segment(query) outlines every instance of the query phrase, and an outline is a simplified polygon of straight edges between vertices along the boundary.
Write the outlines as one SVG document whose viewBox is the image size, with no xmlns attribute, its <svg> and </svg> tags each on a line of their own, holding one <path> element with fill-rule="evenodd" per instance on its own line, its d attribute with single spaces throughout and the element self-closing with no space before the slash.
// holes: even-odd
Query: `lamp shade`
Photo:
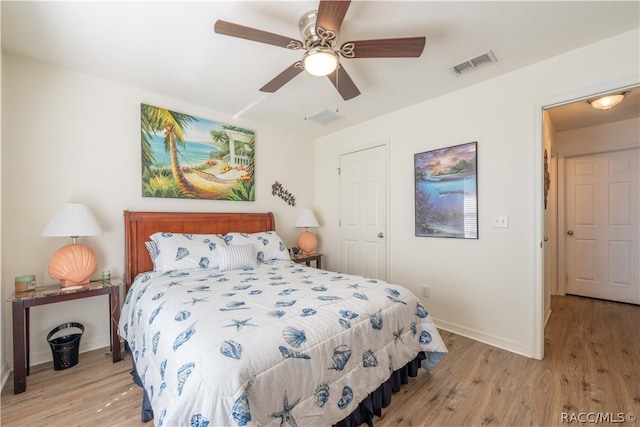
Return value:
<svg viewBox="0 0 640 427">
<path fill-rule="evenodd" d="M 306 228 L 313 227 L 319 227 L 319 224 L 314 214 L 310 209 L 304 209 L 300 214 L 296 222 L 295 227 L 302 227 Z"/>
<path fill-rule="evenodd" d="M 43 229 L 40 235 L 49 237 L 62 236 L 72 237 L 100 235 L 103 232 L 101 228 L 88 208 L 82 204 L 67 203 L 60 209 Z"/>
</svg>

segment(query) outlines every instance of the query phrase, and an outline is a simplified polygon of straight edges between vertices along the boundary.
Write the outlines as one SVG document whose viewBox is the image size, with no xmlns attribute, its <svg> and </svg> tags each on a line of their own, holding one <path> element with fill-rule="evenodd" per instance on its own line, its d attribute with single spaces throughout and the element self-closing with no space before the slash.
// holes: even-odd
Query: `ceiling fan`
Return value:
<svg viewBox="0 0 640 427">
<path fill-rule="evenodd" d="M 361 94 L 340 61 L 340 55 L 344 58 L 379 58 L 402 57 L 419 57 L 423 52 L 426 40 L 425 36 L 417 37 L 348 41 L 337 48 L 336 44 L 339 31 L 351 1 L 320 0 L 318 9 L 306 13 L 301 19 L 299 24 L 300 32 L 304 42 L 284 36 L 220 20 L 216 21 L 213 29 L 216 33 L 277 46 L 293 50 L 305 49 L 302 60 L 297 61 L 262 87 L 259 91 L 271 93 L 275 92 L 303 71 L 316 75 L 328 77 L 344 100 L 349 100 Z"/>
</svg>

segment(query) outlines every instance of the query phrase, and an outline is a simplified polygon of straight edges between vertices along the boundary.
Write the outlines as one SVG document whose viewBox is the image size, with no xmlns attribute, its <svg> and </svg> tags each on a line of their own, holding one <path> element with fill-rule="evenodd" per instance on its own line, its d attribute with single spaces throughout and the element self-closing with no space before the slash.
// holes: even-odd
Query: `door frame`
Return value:
<svg viewBox="0 0 640 427">
<path fill-rule="evenodd" d="M 385 176 L 383 180 L 385 188 L 385 196 L 386 202 L 384 207 L 385 221 L 385 264 L 386 276 L 385 281 L 392 281 L 391 277 L 390 258 L 390 242 L 391 240 L 389 231 L 391 222 L 390 219 L 390 210 L 388 207 L 390 204 L 390 154 L 390 138 L 384 138 L 384 139 L 338 151 L 336 161 L 338 170 L 341 164 L 340 160 L 342 156 L 379 147 L 384 147 L 384 152 Z M 337 192 L 338 196 L 337 211 L 338 224 L 337 225 L 337 239 L 336 243 L 337 265 L 339 267 L 342 254 L 341 248 L 342 238 L 341 216 L 342 208 L 341 178 L 339 177 L 337 181 Z"/>
<path fill-rule="evenodd" d="M 533 106 L 534 124 L 534 137 L 531 154 L 534 174 L 532 193 L 534 197 L 534 218 L 532 230 L 532 241 L 535 245 L 532 257 L 533 265 L 532 271 L 533 281 L 530 306 L 532 323 L 530 327 L 531 357 L 542 360 L 544 356 L 544 326 L 545 321 L 544 304 L 544 210 L 543 189 L 544 185 L 543 166 L 544 137 L 543 120 L 543 113 L 545 109 L 576 102 L 585 101 L 597 96 L 619 90 L 622 91 L 640 86 L 637 75 L 629 74 L 610 81 L 579 88 L 557 95 L 535 101 Z M 558 167 L 558 177 L 560 174 L 560 167 Z M 560 266 L 558 266 L 558 273 L 560 276 Z M 558 231 L 561 225 L 558 221 Z M 558 249 L 558 258 L 561 253 Z M 557 198 L 560 200 L 560 193 Z"/>
</svg>

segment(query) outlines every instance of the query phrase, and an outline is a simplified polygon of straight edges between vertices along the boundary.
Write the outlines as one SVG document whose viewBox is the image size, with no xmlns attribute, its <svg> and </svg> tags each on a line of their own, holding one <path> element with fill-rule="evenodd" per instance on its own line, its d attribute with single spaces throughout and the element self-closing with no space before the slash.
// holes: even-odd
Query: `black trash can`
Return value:
<svg viewBox="0 0 640 427">
<path fill-rule="evenodd" d="M 70 322 L 58 326 L 49 332 L 47 339 L 51 347 L 53 358 L 54 370 L 63 370 L 74 366 L 78 363 L 79 357 L 79 352 L 80 340 L 85 328 L 81 323 Z M 80 329 L 80 333 L 71 333 L 66 329 Z M 64 335 L 53 338 L 59 331 L 65 331 Z"/>
</svg>

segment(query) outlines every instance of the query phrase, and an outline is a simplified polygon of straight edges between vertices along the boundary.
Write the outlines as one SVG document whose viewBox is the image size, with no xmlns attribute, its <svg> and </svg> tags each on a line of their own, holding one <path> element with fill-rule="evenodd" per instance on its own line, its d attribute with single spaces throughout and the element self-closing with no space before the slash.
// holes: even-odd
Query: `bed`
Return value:
<svg viewBox="0 0 640 427">
<path fill-rule="evenodd" d="M 430 370 L 445 356 L 447 350 L 427 311 L 419 299 L 404 287 L 377 280 L 316 269 L 291 261 L 287 247 L 277 234 L 273 213 L 186 213 L 125 211 L 125 279 L 127 292 L 119 324 L 119 332 L 132 356 L 134 381 L 145 389 L 141 412 L 143 421 L 153 420 L 156 426 L 334 425 L 347 426 L 373 423 L 373 417 L 390 403 L 391 394 L 422 368 Z"/>
</svg>

